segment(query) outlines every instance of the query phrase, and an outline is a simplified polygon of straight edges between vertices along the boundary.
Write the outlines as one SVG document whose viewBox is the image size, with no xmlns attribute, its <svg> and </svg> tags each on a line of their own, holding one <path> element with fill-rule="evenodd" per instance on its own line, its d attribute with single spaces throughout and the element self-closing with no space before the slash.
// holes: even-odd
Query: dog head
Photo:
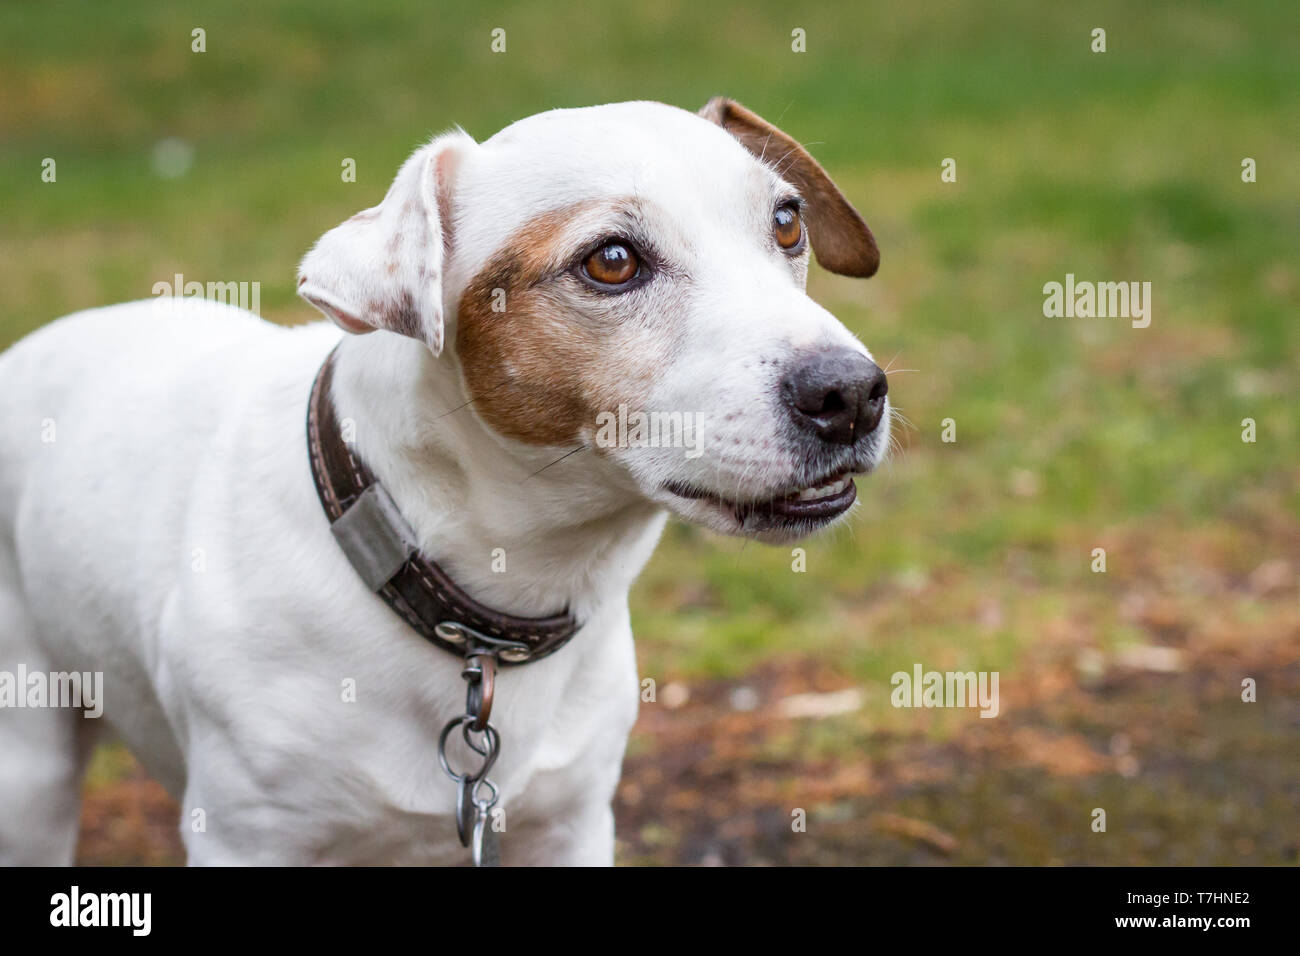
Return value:
<svg viewBox="0 0 1300 956">
<path fill-rule="evenodd" d="M 364 211 L 323 236 L 300 266 L 299 294 L 351 333 L 385 330 L 418 339 L 455 366 L 477 418 L 503 442 L 562 450 L 585 446 L 635 492 L 716 531 L 783 542 L 829 524 L 846 513 L 857 496 L 852 476 L 872 471 L 887 452 L 890 419 L 885 376 L 862 344 L 804 292 L 811 253 L 829 271 L 866 278 L 878 269 L 879 254 L 868 226 L 811 156 L 790 137 L 735 102 L 718 98 L 696 114 L 648 101 L 551 111 L 516 122 L 480 145 L 459 130 L 439 137 L 408 159 L 381 205 Z"/>
</svg>

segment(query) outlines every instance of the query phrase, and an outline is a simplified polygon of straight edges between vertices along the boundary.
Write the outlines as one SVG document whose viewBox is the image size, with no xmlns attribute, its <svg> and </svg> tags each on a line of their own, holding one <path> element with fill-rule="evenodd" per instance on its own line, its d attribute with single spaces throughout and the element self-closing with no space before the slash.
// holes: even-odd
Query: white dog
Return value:
<svg viewBox="0 0 1300 956">
<path fill-rule="evenodd" d="M 327 232 L 301 263 L 298 292 L 335 322 L 283 329 L 230 306 L 171 298 L 89 310 L 44 327 L 0 356 L 0 862 L 65 863 L 74 858 L 82 771 L 99 727 L 108 722 L 177 800 L 191 864 L 456 863 L 470 859 L 457 834 L 457 785 L 438 763 L 440 730 L 466 710 L 465 661 L 418 627 L 463 640 L 457 621 L 426 620 L 394 596 L 385 576 L 409 557 L 435 606 L 444 597 L 429 565 L 503 622 L 499 635 L 518 640 L 518 619 L 550 616 L 554 654 L 480 652 L 479 664 L 501 663 L 491 716 L 501 748 L 490 777 L 500 796 L 489 817 L 505 864 L 610 864 L 614 855 L 613 794 L 640 697 L 626 597 L 670 513 L 725 533 L 785 543 L 843 517 L 857 494 L 851 477 L 876 467 L 889 444 L 885 377 L 861 343 L 804 292 L 811 247 L 824 268 L 859 277 L 875 273 L 879 255 L 868 227 L 812 158 L 788 136 L 734 102 L 717 98 L 696 114 L 648 101 L 548 112 L 519 121 L 480 145 L 459 130 L 438 137 L 407 160 L 382 202 Z M 15 675 L 102 672 L 104 722 L 36 698 Z M 367 470 L 379 484 L 346 533 L 341 493 L 314 487 L 329 451 L 327 426 L 341 430 L 332 450 L 343 480 Z M 304 427 L 313 381 L 332 354 L 318 388 L 329 423 Z M 453 771 L 476 760 L 463 726 L 448 754 Z M 482 822 L 489 791 L 478 787 L 467 821 Z"/>
</svg>

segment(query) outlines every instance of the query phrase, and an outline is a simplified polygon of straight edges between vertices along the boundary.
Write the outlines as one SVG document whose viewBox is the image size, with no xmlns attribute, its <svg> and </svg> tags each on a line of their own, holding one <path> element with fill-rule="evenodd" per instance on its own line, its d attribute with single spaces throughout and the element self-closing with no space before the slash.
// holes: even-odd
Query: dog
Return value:
<svg viewBox="0 0 1300 956">
<path fill-rule="evenodd" d="M 439 763 L 439 732 L 464 711 L 466 661 L 416 634 L 411 616 L 365 581 L 332 520 L 305 414 L 323 366 L 331 367 L 326 409 L 343 433 L 344 461 L 362 462 L 384 490 L 381 512 L 412 536 L 404 556 L 426 558 L 475 601 L 503 615 L 572 617 L 567 646 L 496 673 L 491 721 L 499 736 L 492 823 L 504 864 L 609 865 L 615 856 L 612 801 L 640 692 L 626 598 L 670 514 L 720 533 L 785 544 L 845 518 L 856 497 L 855 481 L 885 458 L 891 423 L 886 378 L 864 345 L 804 291 L 811 253 L 832 272 L 867 278 L 880 264 L 873 233 L 816 161 L 792 138 L 736 102 L 716 97 L 698 113 L 646 101 L 544 112 L 518 121 L 480 144 L 458 129 L 433 138 L 403 164 L 382 202 L 327 231 L 300 263 L 298 294 L 332 321 L 282 328 L 224 303 L 172 298 L 87 310 L 46 325 L 0 355 L 0 674 L 12 675 L 0 723 L 0 861 L 54 865 L 74 860 L 82 774 L 100 729 L 109 724 L 176 800 L 189 864 L 463 864 L 458 785 Z M 103 675 L 103 720 L 14 697 L 16 673 Z M 598 427 L 602 414 L 692 414 L 702 441 L 654 441 Z"/>
</svg>

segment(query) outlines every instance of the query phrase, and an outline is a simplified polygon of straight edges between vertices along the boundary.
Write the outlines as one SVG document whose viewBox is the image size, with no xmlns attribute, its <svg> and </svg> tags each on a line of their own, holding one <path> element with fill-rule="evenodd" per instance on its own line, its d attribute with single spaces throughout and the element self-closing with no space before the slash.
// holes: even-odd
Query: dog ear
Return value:
<svg viewBox="0 0 1300 956">
<path fill-rule="evenodd" d="M 714 97 L 699 111 L 699 115 L 720 126 L 734 137 L 754 156 L 767 163 L 800 191 L 806 201 L 810 240 L 819 263 L 830 271 L 849 276 L 871 277 L 879 268 L 879 252 L 872 233 L 862 217 L 843 195 L 824 170 L 802 146 L 787 134 L 738 103 L 725 97 Z"/>
<path fill-rule="evenodd" d="M 450 184 L 461 156 L 475 143 L 467 134 L 457 131 L 443 135 L 415 152 L 402 166 L 381 204 L 358 213 L 322 236 L 304 258 L 299 267 L 298 294 L 348 332 L 362 334 L 383 329 L 424 341 L 435 355 L 442 351 L 444 336 L 442 289 L 445 252 L 450 245 Z"/>
</svg>

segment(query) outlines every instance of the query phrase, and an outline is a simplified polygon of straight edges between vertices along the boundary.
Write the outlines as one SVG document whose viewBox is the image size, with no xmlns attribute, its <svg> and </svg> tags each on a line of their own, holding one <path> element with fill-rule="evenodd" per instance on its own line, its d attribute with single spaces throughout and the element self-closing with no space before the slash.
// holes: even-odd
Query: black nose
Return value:
<svg viewBox="0 0 1300 956">
<path fill-rule="evenodd" d="M 814 354 L 797 360 L 786 373 L 781 385 L 783 397 L 797 424 L 812 431 L 827 442 L 848 445 L 875 429 L 882 418 L 888 386 L 886 376 L 874 362 L 855 350 L 844 348 Z"/>
</svg>

